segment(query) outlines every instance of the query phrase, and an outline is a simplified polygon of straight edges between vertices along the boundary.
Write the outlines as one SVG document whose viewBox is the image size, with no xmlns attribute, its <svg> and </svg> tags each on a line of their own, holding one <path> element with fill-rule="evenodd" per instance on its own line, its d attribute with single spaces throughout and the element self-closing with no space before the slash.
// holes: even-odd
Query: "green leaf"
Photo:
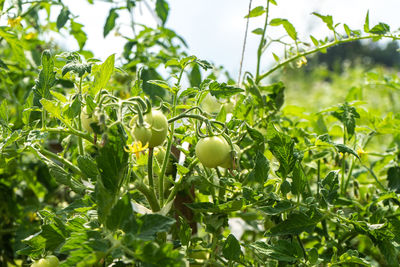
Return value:
<svg viewBox="0 0 400 267">
<path fill-rule="evenodd" d="M 90 94 L 94 97 L 101 89 L 105 88 L 114 70 L 115 54 L 111 54 L 94 74 L 94 80 L 93 85 L 89 90 Z"/>
<path fill-rule="evenodd" d="M 301 163 L 297 161 L 293 169 L 292 175 L 292 179 L 291 190 L 294 195 L 297 195 L 302 193 L 305 185 L 306 183 L 306 178 L 301 166 Z"/>
<path fill-rule="evenodd" d="M 400 167 L 398 166 L 393 166 L 395 167 L 390 167 L 387 172 L 388 187 L 392 190 L 397 193 L 400 193 Z"/>
<path fill-rule="evenodd" d="M 195 64 L 190 72 L 189 77 L 190 86 L 195 87 L 199 87 L 202 79 L 201 78 L 201 74 L 200 69 L 198 64 Z"/>
<path fill-rule="evenodd" d="M 110 214 L 107 218 L 106 223 L 107 228 L 110 230 L 115 232 L 118 229 L 123 229 L 124 226 L 128 223 L 131 218 L 133 211 L 130 200 L 128 195 L 126 195 L 119 199 L 118 201 L 111 210 Z"/>
<path fill-rule="evenodd" d="M 74 22 L 75 21 L 71 20 L 71 25 L 70 34 L 72 34 L 77 41 L 79 46 L 79 49 L 82 50 L 87 40 L 87 36 L 85 32 L 82 30 L 83 26 L 82 24 Z"/>
<path fill-rule="evenodd" d="M 339 187 L 338 172 L 340 171 L 330 171 L 322 181 L 321 184 L 321 192 L 326 202 L 333 204 L 336 199 L 337 199 L 339 195 L 338 193 Z"/>
<path fill-rule="evenodd" d="M 241 209 L 243 205 L 243 201 L 241 200 L 233 200 L 235 201 L 230 201 L 220 204 L 219 205 L 208 202 L 187 203 L 185 203 L 186 206 L 195 211 L 200 212 L 224 213 L 234 212 L 235 211 L 241 210 Z"/>
<path fill-rule="evenodd" d="M 115 8 L 111 8 L 110 11 L 105 23 L 103 31 L 103 36 L 106 37 L 109 33 L 115 26 L 116 19 L 117 19 L 119 15 L 117 13 Z"/>
<path fill-rule="evenodd" d="M 360 118 L 359 114 L 354 107 L 350 106 L 348 103 L 344 103 L 337 108 L 337 110 L 331 113 L 332 115 L 341 121 L 346 128 L 348 135 L 348 139 L 349 139 L 353 136 L 355 132 L 356 118 Z"/>
<path fill-rule="evenodd" d="M 252 33 L 259 35 L 262 35 L 264 31 L 263 30 L 262 28 L 257 28 L 253 30 Z"/>
<path fill-rule="evenodd" d="M 351 34 L 352 32 L 347 24 L 344 24 L 343 26 L 348 37 L 349 37 L 353 34 Z"/>
<path fill-rule="evenodd" d="M 0 59 L 0 68 L 2 68 L 6 70 L 9 70 L 8 66 Z"/>
<path fill-rule="evenodd" d="M 40 102 L 45 110 L 50 114 L 58 119 L 62 121 L 64 121 L 64 119 L 61 114 L 62 108 L 58 105 L 59 103 L 55 101 L 51 100 L 48 100 L 43 98 L 43 99 L 40 100 Z"/>
<path fill-rule="evenodd" d="M 294 27 L 287 19 L 275 18 L 276 19 L 272 19 L 269 24 L 272 26 L 278 26 L 282 25 L 286 31 L 289 36 L 295 41 L 297 40 L 297 33 Z"/>
<path fill-rule="evenodd" d="M 327 26 L 330 30 L 334 31 L 333 19 L 331 15 L 322 15 L 318 13 L 314 12 L 312 14 L 320 18 Z"/>
<path fill-rule="evenodd" d="M 364 26 L 364 31 L 365 33 L 369 33 L 369 11 L 368 9 L 366 16 Z"/>
<path fill-rule="evenodd" d="M 214 81 L 209 84 L 209 89 L 212 96 L 214 96 L 218 98 L 222 97 L 223 98 L 228 98 L 234 95 L 244 91 L 243 89 L 239 88 L 234 86 L 228 85 L 225 83 L 219 83 L 216 81 Z"/>
<path fill-rule="evenodd" d="M 79 155 L 77 159 L 78 166 L 79 168 L 85 176 L 89 178 L 96 179 L 99 174 L 99 172 L 96 163 L 94 159 L 88 155 L 83 155 L 85 156 Z"/>
<path fill-rule="evenodd" d="M 156 238 L 156 234 L 162 232 L 168 232 L 173 224 L 176 222 L 175 219 L 161 215 L 157 214 L 148 214 L 144 215 L 140 218 L 142 222 L 141 226 L 138 233 L 137 238 L 144 240 L 153 240 Z"/>
<path fill-rule="evenodd" d="M 254 169 L 252 171 L 250 175 L 251 179 L 250 178 L 248 179 L 253 180 L 260 184 L 264 184 L 266 180 L 267 181 L 269 174 L 270 167 L 268 159 L 260 152 L 257 152 L 256 156 Z"/>
<path fill-rule="evenodd" d="M 380 23 L 376 25 L 371 29 L 370 29 L 369 33 L 382 35 L 387 33 L 390 32 L 390 26 L 387 24 L 380 22 Z"/>
<path fill-rule="evenodd" d="M 0 108 L 0 119 L 3 125 L 8 126 L 9 119 L 9 115 L 8 113 L 9 109 L 8 108 L 8 104 L 6 99 L 5 99 L 1 101 Z"/>
<path fill-rule="evenodd" d="M 166 22 L 168 17 L 169 10 L 169 6 L 167 2 L 168 1 L 162 0 L 157 0 L 156 2 L 156 6 L 155 10 L 157 14 L 157 16 L 161 19 L 162 23 L 162 25 L 165 25 Z"/>
<path fill-rule="evenodd" d="M 239 241 L 236 239 L 234 235 L 230 234 L 226 239 L 223 245 L 222 251 L 223 253 L 223 255 L 226 259 L 231 260 L 237 261 L 239 260 L 242 253 Z"/>
<path fill-rule="evenodd" d="M 81 77 L 86 73 L 91 73 L 92 63 L 83 63 L 75 61 L 74 61 L 67 63 L 62 69 L 62 76 L 65 76 L 67 73 L 72 71 L 76 73 Z"/>
<path fill-rule="evenodd" d="M 166 81 L 160 80 L 148 80 L 147 83 L 158 86 L 171 92 L 174 93 L 173 89 L 172 89 Z"/>
<path fill-rule="evenodd" d="M 257 241 L 248 245 L 251 249 L 255 250 L 255 254 L 260 257 L 268 259 L 268 258 L 272 258 L 283 262 L 295 262 L 297 259 L 294 255 L 292 246 L 288 241 L 284 240 L 278 240 L 278 244 L 269 245 L 262 241 Z"/>
<path fill-rule="evenodd" d="M 337 149 L 339 153 L 346 153 L 354 155 L 356 158 L 360 159 L 356 151 L 355 151 L 351 148 L 345 145 L 341 144 L 334 144 L 335 148 Z"/>
<path fill-rule="evenodd" d="M 249 18 L 256 17 L 263 15 L 266 11 L 264 7 L 262 6 L 258 6 L 254 8 L 249 12 L 249 14 L 245 16 L 245 18 Z"/>
<path fill-rule="evenodd" d="M 39 78 L 35 81 L 35 86 L 34 90 L 43 98 L 49 98 L 50 96 L 50 90 L 54 85 L 56 81 L 54 67 L 54 60 L 49 50 L 45 50 L 42 54 L 41 60 L 42 66 L 42 68 L 39 74 Z"/>
<path fill-rule="evenodd" d="M 5 0 L 0 0 L 0 14 L 2 11 L 4 6 Z"/>
<path fill-rule="evenodd" d="M 263 206 L 257 207 L 257 210 L 259 210 L 267 214 L 268 215 L 278 215 L 288 210 L 292 209 L 292 205 L 290 201 L 286 200 L 281 200 L 283 201 L 278 201 L 272 205 L 268 206 Z"/>
<path fill-rule="evenodd" d="M 279 162 L 280 166 L 278 170 L 278 174 L 283 178 L 286 178 L 288 174 L 292 171 L 296 161 L 296 158 L 294 154 L 294 142 L 291 137 L 285 134 L 278 131 L 272 123 L 269 123 L 267 130 L 267 142 L 269 146 L 269 149 L 271 152 Z"/>
<path fill-rule="evenodd" d="M 319 41 L 314 37 L 311 35 L 310 36 L 310 37 L 314 45 L 317 46 L 319 45 Z"/>
<path fill-rule="evenodd" d="M 69 10 L 65 5 L 61 10 L 57 18 L 56 24 L 58 29 L 59 30 L 64 27 L 69 18 L 70 11 Z"/>
<path fill-rule="evenodd" d="M 312 231 L 316 225 L 323 217 L 323 215 L 316 211 L 314 211 L 310 214 L 306 214 L 301 212 L 297 213 L 291 213 L 286 220 L 276 225 L 269 230 L 266 234 L 268 236 L 276 236 L 292 234 L 293 235 L 297 235 L 305 231 Z"/>
</svg>

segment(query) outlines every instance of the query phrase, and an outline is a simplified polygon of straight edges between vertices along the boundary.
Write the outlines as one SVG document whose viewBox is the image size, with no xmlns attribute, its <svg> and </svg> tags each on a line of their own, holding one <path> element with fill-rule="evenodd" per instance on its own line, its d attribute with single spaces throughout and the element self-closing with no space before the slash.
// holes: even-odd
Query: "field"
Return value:
<svg viewBox="0 0 400 267">
<path fill-rule="evenodd" d="M 370 24 L 370 12 L 356 30 L 327 14 L 312 13 L 330 33 L 323 39 L 310 36 L 304 41 L 289 18 L 276 18 L 271 10 L 280 8 L 279 0 L 266 0 L 264 6 L 250 6 L 242 23 L 262 18 L 263 24 L 244 33 L 243 56 L 247 37 L 254 34 L 260 41 L 257 49 L 251 52 L 257 59 L 254 72 L 249 72 L 240 65 L 238 78 L 223 67 L 192 54 L 182 35 L 166 27 L 172 0 L 143 0 L 111 1 L 106 21 L 100 21 L 104 37 L 115 33 L 125 39 L 123 54 L 103 54 L 100 61 L 85 45 L 89 38 L 84 26 L 70 9 L 66 0 L 50 1 L 0 0 L 0 45 L 0 265 L 44 267 L 71 266 L 400 266 L 400 59 L 398 42 L 400 34 L 385 23 Z M 132 14 L 145 7 L 154 17 L 157 26 L 138 24 Z M 74 52 L 50 36 L 62 35 L 73 39 L 80 48 Z M 275 39 L 269 32 L 278 27 L 285 35 Z M 119 28 L 128 25 L 133 29 L 129 36 L 121 33 Z M 275 60 L 266 66 L 263 61 L 268 55 Z M 99 0 L 88 0 L 95 10 Z"/>
</svg>

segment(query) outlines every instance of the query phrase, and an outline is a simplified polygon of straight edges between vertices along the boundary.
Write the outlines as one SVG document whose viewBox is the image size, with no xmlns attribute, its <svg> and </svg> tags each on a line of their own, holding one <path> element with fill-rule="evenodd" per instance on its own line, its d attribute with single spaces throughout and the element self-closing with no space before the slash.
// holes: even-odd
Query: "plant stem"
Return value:
<svg viewBox="0 0 400 267">
<path fill-rule="evenodd" d="M 142 193 L 146 198 L 153 212 L 156 212 L 160 210 L 160 207 L 155 195 L 154 190 L 150 189 L 141 181 L 137 181 L 134 185 L 136 189 Z"/>
<path fill-rule="evenodd" d="M 367 39 L 372 39 L 377 37 L 377 35 L 370 35 L 368 36 L 356 36 L 358 37 L 353 36 L 345 39 L 333 41 L 325 44 L 321 46 L 299 53 L 290 57 L 279 63 L 266 72 L 260 75 L 256 81 L 257 84 L 262 80 L 278 69 L 300 58 L 317 52 L 334 46 L 340 44 Z M 400 39 L 400 37 L 397 37 L 393 35 L 381 35 L 378 37 L 383 38 L 389 38 L 395 40 L 396 40 Z"/>
<path fill-rule="evenodd" d="M 84 153 L 83 142 L 82 137 L 78 136 L 78 151 L 80 155 L 84 155 Z M 79 100 L 81 101 L 82 99 L 82 89 L 81 91 L 82 85 L 82 77 L 80 77 L 78 89 L 79 90 L 78 95 Z M 78 130 L 81 131 L 82 131 L 82 126 L 81 117 L 82 107 L 81 109 L 78 118 Z"/>
<path fill-rule="evenodd" d="M 269 5 L 270 1 L 268 0 L 267 3 L 265 21 L 263 31 L 260 42 L 258 47 L 257 54 L 257 58 L 256 77 L 256 83 L 258 83 L 260 74 L 260 66 L 264 43 L 266 31 L 268 23 L 269 11 Z"/>
<path fill-rule="evenodd" d="M 87 140 L 92 143 L 94 143 L 94 138 L 89 135 L 91 134 L 87 134 L 81 131 L 78 131 L 72 128 L 47 128 L 41 131 L 56 133 L 65 134 L 72 134 L 76 136 L 80 137 Z"/>
<path fill-rule="evenodd" d="M 39 151 L 41 153 L 45 156 L 58 161 L 62 163 L 70 169 L 75 173 L 81 175 L 83 175 L 80 169 L 76 167 L 76 166 L 66 159 L 54 153 L 43 148 L 40 148 Z"/>
<path fill-rule="evenodd" d="M 317 167 L 317 198 L 319 202 L 320 199 L 320 160 L 318 160 Z"/>
<path fill-rule="evenodd" d="M 248 29 L 250 17 L 248 17 L 246 23 L 245 34 L 243 44 L 241 57 L 239 70 L 238 79 L 238 86 L 240 86 L 241 79 L 241 75 L 243 64 L 245 52 L 246 42 L 247 41 Z M 251 10 L 252 0 L 249 1 L 249 6 L 248 11 L 250 15 Z"/>
<path fill-rule="evenodd" d="M 148 160 L 148 173 L 149 185 L 152 190 L 156 190 L 154 189 L 153 172 L 153 156 L 154 148 L 150 147 L 149 149 Z"/>
</svg>

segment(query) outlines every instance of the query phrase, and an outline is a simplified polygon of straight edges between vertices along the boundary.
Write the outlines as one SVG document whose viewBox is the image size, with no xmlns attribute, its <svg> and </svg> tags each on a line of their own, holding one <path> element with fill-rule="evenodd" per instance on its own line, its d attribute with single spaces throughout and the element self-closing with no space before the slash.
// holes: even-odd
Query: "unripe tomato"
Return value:
<svg viewBox="0 0 400 267">
<path fill-rule="evenodd" d="M 44 258 L 43 258 L 38 261 L 34 262 L 31 266 L 32 267 L 58 267 L 59 265 L 59 261 L 57 257 L 53 255 L 51 255 Z"/>
<path fill-rule="evenodd" d="M 95 122 L 94 118 L 93 117 L 93 113 L 91 117 L 90 118 L 88 112 L 87 114 L 87 109 L 85 106 L 81 111 L 80 115 L 82 126 L 87 132 L 92 133 L 93 131 L 93 130 L 90 126 L 90 124 Z"/>
<path fill-rule="evenodd" d="M 133 137 L 134 137 L 136 141 L 140 141 L 141 142 L 143 146 L 150 142 L 151 137 L 152 135 L 152 131 L 150 127 L 151 126 L 145 125 L 141 126 L 135 125 L 132 129 L 131 133 Z"/>
<path fill-rule="evenodd" d="M 231 148 L 227 141 L 221 136 L 214 136 L 210 137 L 203 138 L 196 144 L 195 151 L 196 155 L 201 163 L 206 167 L 210 168 L 214 168 L 226 161 L 229 156 L 230 158 L 230 154 Z"/>
<path fill-rule="evenodd" d="M 201 103 L 201 106 L 204 110 L 205 111 L 209 113 L 217 113 L 220 111 L 221 107 L 221 105 L 215 97 L 210 94 L 207 94 Z"/>
<path fill-rule="evenodd" d="M 239 159 L 240 157 L 240 151 L 241 151 L 239 146 L 235 144 L 233 146 L 234 148 L 234 153 L 232 153 L 233 151 L 231 151 L 229 155 L 223 163 L 218 166 L 231 169 L 237 166 L 235 165 L 234 164 L 235 160 Z M 232 156 L 235 155 L 234 157 Z"/>
<path fill-rule="evenodd" d="M 51 267 L 55 267 L 59 266 L 59 261 L 57 257 L 53 255 L 50 255 L 48 256 L 44 259 L 48 259 L 47 260 L 50 264 Z"/>
<path fill-rule="evenodd" d="M 168 129 L 168 123 L 167 119 L 163 113 L 159 110 L 152 109 L 152 111 L 144 115 L 143 118 L 146 125 L 139 126 L 136 121 L 132 130 L 132 134 L 136 140 L 141 141 L 144 146 L 147 142 L 151 148 L 161 145 L 165 140 L 167 135 Z"/>
</svg>

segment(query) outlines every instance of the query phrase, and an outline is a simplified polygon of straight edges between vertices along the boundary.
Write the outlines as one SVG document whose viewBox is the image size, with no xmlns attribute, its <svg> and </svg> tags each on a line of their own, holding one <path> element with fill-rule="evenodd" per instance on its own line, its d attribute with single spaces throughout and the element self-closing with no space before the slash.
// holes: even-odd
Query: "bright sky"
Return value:
<svg viewBox="0 0 400 267">
<path fill-rule="evenodd" d="M 211 61 L 217 65 L 223 65 L 235 79 L 238 73 L 246 22 L 244 18 L 248 11 L 249 0 L 168 0 L 170 7 L 170 12 L 166 27 L 173 29 L 185 39 L 189 46 L 189 53 L 195 55 L 199 58 Z M 295 27 L 302 40 L 310 41 L 309 34 L 313 34 L 317 39 L 331 35 L 320 19 L 310 14 L 315 11 L 324 15 L 332 15 L 335 22 L 347 23 L 352 29 L 362 29 L 366 13 L 370 9 L 370 25 L 374 25 L 379 22 L 384 22 L 392 26 L 392 30 L 398 29 L 400 22 L 398 13 L 400 9 L 400 0 L 394 0 L 289 0 L 277 0 L 278 6 L 271 6 L 270 18 L 284 18 L 289 20 Z M 121 54 L 125 42 L 122 38 L 114 36 L 112 31 L 104 40 L 103 35 L 103 26 L 111 4 L 97 0 L 93 6 L 82 0 L 69 0 L 64 2 L 68 4 L 74 14 L 80 16 L 75 20 L 85 25 L 84 29 L 88 35 L 86 49 L 93 50 L 97 58 L 104 59 L 113 53 Z M 248 70 L 254 72 L 256 63 L 256 51 L 260 37 L 250 32 L 256 28 L 263 26 L 263 18 L 252 18 L 250 22 L 244 64 L 244 71 Z M 143 4 L 134 16 L 137 22 L 154 25 L 154 20 Z M 271 47 L 264 57 L 262 70 L 272 63 L 271 51 L 279 55 L 283 49 L 279 47 Z M 126 25 L 120 31 L 130 33 L 128 26 L 129 18 L 127 14 L 121 14 L 117 22 Z M 66 49 L 72 50 L 77 49 L 76 41 L 72 39 L 61 40 Z M 283 34 L 281 27 L 270 27 L 267 32 L 277 37 Z M 252 7 L 266 4 L 266 0 L 252 0 Z M 338 29 L 344 29 L 340 25 Z"/>
</svg>

